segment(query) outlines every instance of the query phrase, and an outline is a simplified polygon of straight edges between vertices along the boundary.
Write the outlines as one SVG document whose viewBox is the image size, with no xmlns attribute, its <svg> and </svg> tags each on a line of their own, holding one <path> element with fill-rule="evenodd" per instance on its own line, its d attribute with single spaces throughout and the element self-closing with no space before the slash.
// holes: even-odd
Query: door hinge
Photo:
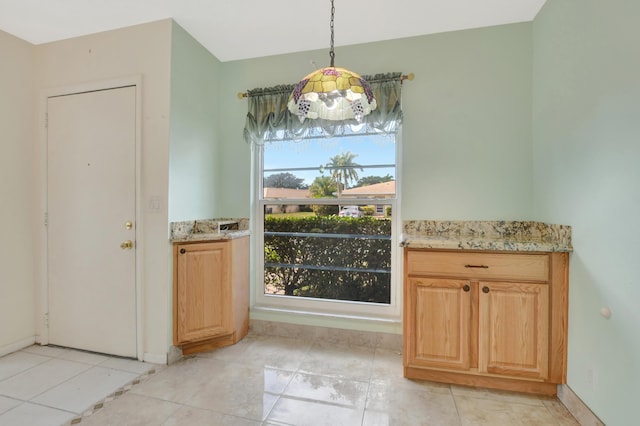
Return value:
<svg viewBox="0 0 640 426">
<path fill-rule="evenodd" d="M 49 313 L 45 313 L 44 316 L 44 324 L 45 328 L 49 329 Z"/>
<path fill-rule="evenodd" d="M 47 227 L 48 227 L 48 212 L 45 212 L 44 215 L 44 226 Z"/>
</svg>

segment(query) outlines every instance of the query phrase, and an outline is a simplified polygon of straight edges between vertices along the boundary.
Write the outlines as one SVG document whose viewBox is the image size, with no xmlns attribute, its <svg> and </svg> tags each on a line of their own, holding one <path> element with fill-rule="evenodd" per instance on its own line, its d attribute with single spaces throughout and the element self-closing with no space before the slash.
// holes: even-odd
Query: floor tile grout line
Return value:
<svg viewBox="0 0 640 426">
<path fill-rule="evenodd" d="M 116 359 L 121 359 L 133 361 L 138 362 L 143 362 L 133 358 L 121 357 L 89 351 L 78 349 L 55 346 L 55 347 L 67 350 L 62 352 L 64 353 L 54 356 L 54 358 L 71 362 L 75 362 L 88 365 L 95 366 L 100 366 L 105 363 L 111 360 Z M 107 358 L 97 363 L 93 363 L 76 360 L 71 360 L 62 356 L 65 354 L 74 353 L 93 355 L 100 357 L 104 357 Z M 131 371 L 121 370 L 116 368 L 111 368 L 113 369 L 121 371 L 129 372 Z M 110 368 L 112 367 L 102 367 L 105 368 Z"/>
<path fill-rule="evenodd" d="M 373 350 L 373 355 L 369 371 L 369 377 L 362 414 L 360 425 L 364 425 L 365 418 L 367 410 L 367 407 L 372 386 L 373 372 L 376 360 L 376 355 L 378 352 L 378 347 L 379 343 L 376 337 L 375 344 Z"/>
<path fill-rule="evenodd" d="M 291 376 L 281 392 L 265 417 L 261 420 L 261 424 L 268 422 L 269 417 L 272 413 L 278 403 L 282 398 L 285 393 L 297 375 L 306 374 L 300 370 L 305 358 L 309 355 L 315 342 L 318 337 L 314 337 L 314 338 L 310 340 L 308 345 L 305 350 L 300 360 L 297 364 L 297 366 L 294 372 L 292 372 Z"/>
<path fill-rule="evenodd" d="M 35 364 L 29 367 L 24 370 L 19 371 L 16 373 L 1 379 L 0 382 L 1 383 L 6 380 L 14 377 L 32 369 L 40 365 L 50 361 L 55 358 L 48 356 L 39 355 L 37 356 L 42 356 L 50 359 L 48 359 Z M 10 354 L 8 354 L 2 357 L 0 357 L 0 363 L 4 357 L 21 352 L 23 350 L 19 350 Z M 30 354 L 33 355 L 38 355 L 36 354 Z"/>
<path fill-rule="evenodd" d="M 57 407 L 48 406 L 34 401 L 33 400 L 57 387 L 62 385 L 72 380 L 94 368 L 100 366 L 80 362 L 61 359 L 67 361 L 75 363 L 80 364 L 87 367 L 87 368 L 48 388 L 26 400 L 22 400 L 20 401 L 28 402 L 46 407 L 74 413 L 75 414 L 80 414 L 74 412 Z M 113 368 L 103 367 L 99 367 L 105 369 L 110 369 L 130 374 L 138 374 L 138 378 L 140 375 L 140 373 L 125 371 Z M 52 357 L 51 360 L 46 361 L 36 365 L 39 366 L 58 358 Z M 20 400 L 21 399 L 13 398 L 12 399 Z M 135 377 L 132 381 L 136 380 Z M 31 368 L 35 368 L 35 366 Z M 127 384 L 123 385 L 126 386 Z"/>
<path fill-rule="evenodd" d="M 223 416 L 231 417 L 248 421 L 262 423 L 267 421 L 266 418 L 262 420 L 257 420 L 253 418 L 231 414 L 225 412 L 212 409 L 208 408 L 203 408 L 202 406 L 192 405 L 188 403 L 182 403 L 152 396 L 139 394 L 132 394 L 139 397 L 152 399 L 158 401 L 167 402 L 172 403 L 178 405 L 182 408 L 187 408 L 205 411 L 217 414 Z M 268 394 L 273 394 L 272 392 Z M 174 412 L 172 415 L 176 413 Z"/>
<path fill-rule="evenodd" d="M 29 404 L 39 406 L 45 408 L 53 409 L 57 411 L 59 411 L 70 414 L 74 416 L 78 415 L 76 413 L 58 408 L 48 406 L 43 404 L 39 404 L 34 402 L 28 401 L 22 401 L 17 405 L 2 413 L 0 413 L 0 424 L 4 416 L 7 415 L 12 411 L 25 404 Z M 64 425 L 68 424 L 72 420 L 69 420 L 62 425 Z"/>
<path fill-rule="evenodd" d="M 313 343 L 310 343 L 300 361 L 297 365 L 295 371 L 281 370 L 282 371 L 286 371 L 292 373 L 286 385 L 284 386 L 266 415 L 260 420 L 261 424 L 267 422 L 269 417 L 280 400 L 294 379 L 300 372 L 300 367 L 302 364 L 303 360 L 308 354 L 312 347 Z"/>
<path fill-rule="evenodd" d="M 36 352 L 32 352 L 28 351 L 24 348 L 13 353 L 18 353 L 18 352 L 45 357 L 50 359 L 37 364 L 29 368 L 30 369 L 55 359 L 63 361 L 71 362 L 90 366 L 91 367 L 98 367 L 111 369 L 134 374 L 140 374 L 139 372 L 127 370 L 121 368 L 111 367 L 105 367 L 101 365 L 113 360 L 122 360 L 141 363 L 145 362 L 134 358 L 116 356 L 78 349 L 51 345 L 42 345 L 39 347 L 52 347 L 62 349 L 64 349 L 62 353 L 57 355 L 52 355 L 40 354 Z M 97 363 L 93 363 L 79 360 L 70 359 L 64 355 L 75 352 L 76 353 L 93 355 L 106 358 Z M 3 378 L 0 383 L 5 380 Z"/>
<path fill-rule="evenodd" d="M 65 383 L 83 373 L 89 370 L 92 366 L 82 363 L 77 364 L 87 365 L 87 369 L 83 370 L 68 378 L 62 381 L 57 383 L 37 394 L 32 396 L 28 399 L 23 400 L 13 397 L 10 398 L 27 402 L 31 402 L 38 405 L 47 406 L 45 405 L 33 402 L 34 399 L 58 386 Z M 14 378 L 21 374 L 25 373 L 30 370 L 37 367 L 45 364 L 52 361 L 57 358 L 53 357 L 49 357 L 51 358 L 38 364 L 11 377 Z M 7 379 L 3 379 L 0 383 L 1 383 Z M 57 408 L 55 407 L 48 407 L 51 408 Z M 67 409 L 62 411 L 68 411 Z"/>
<path fill-rule="evenodd" d="M 367 405 L 368 405 L 371 388 L 372 388 L 371 377 L 370 378 L 366 392 L 364 403 L 360 424 L 362 426 L 364 425 L 365 417 L 367 410 Z"/>
<path fill-rule="evenodd" d="M 24 400 L 19 404 L 17 406 L 13 407 L 0 415 L 0 421 L 2 418 L 2 416 L 6 414 L 10 411 L 14 409 L 19 407 L 20 405 L 27 404 L 36 405 L 42 407 L 60 411 L 71 414 L 75 416 L 79 413 L 57 407 L 55 407 L 41 403 L 36 402 L 28 400 Z"/>
<path fill-rule="evenodd" d="M 72 376 L 67 378 L 67 379 L 60 382 L 41 392 L 36 395 L 32 396 L 28 401 L 32 402 L 34 399 L 49 391 L 50 391 L 56 387 L 68 382 L 69 381 L 73 379 L 86 372 L 92 368 L 92 366 L 87 366 L 89 367 L 84 370 L 83 370 Z M 57 408 L 55 407 L 50 407 L 53 408 Z M 86 365 L 88 364 L 84 364 L 82 365 Z"/>
<path fill-rule="evenodd" d="M 458 406 L 458 402 L 452 387 L 450 384 L 448 387 L 449 388 L 449 392 L 452 398 L 456 412 L 459 424 L 462 425 L 462 417 Z"/>
<path fill-rule="evenodd" d="M 148 379 L 152 375 L 156 374 L 156 369 L 154 368 L 146 372 L 139 375 L 103 398 L 93 403 L 85 409 L 83 409 L 81 413 L 74 413 L 78 416 L 63 424 L 63 426 L 79 424 L 85 417 L 88 417 L 94 414 L 99 410 L 103 408 L 106 403 L 114 401 L 131 390 L 135 386 Z"/>
</svg>

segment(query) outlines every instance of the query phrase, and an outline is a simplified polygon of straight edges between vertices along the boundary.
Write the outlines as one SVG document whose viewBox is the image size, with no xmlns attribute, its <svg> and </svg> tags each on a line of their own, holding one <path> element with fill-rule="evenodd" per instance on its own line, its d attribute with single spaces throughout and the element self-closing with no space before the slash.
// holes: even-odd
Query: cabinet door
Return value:
<svg viewBox="0 0 640 426">
<path fill-rule="evenodd" d="M 405 315 L 407 339 L 409 346 L 406 360 L 409 365 L 441 368 L 468 369 L 470 362 L 470 348 L 471 295 L 469 282 L 464 280 L 417 278 L 408 278 L 408 286 L 405 290 L 408 294 Z"/>
<path fill-rule="evenodd" d="M 549 303 L 548 284 L 509 283 L 503 282 L 479 282 L 479 345 L 478 362 L 479 371 L 483 372 L 527 378 L 544 379 L 548 378 Z"/>
<path fill-rule="evenodd" d="M 213 242 L 215 243 L 187 244 L 177 246 L 177 279 L 176 304 L 177 308 L 176 339 L 177 343 L 183 343 L 196 341 L 232 332 L 231 316 L 232 295 L 230 290 L 228 261 L 229 251 L 227 242 Z"/>
</svg>

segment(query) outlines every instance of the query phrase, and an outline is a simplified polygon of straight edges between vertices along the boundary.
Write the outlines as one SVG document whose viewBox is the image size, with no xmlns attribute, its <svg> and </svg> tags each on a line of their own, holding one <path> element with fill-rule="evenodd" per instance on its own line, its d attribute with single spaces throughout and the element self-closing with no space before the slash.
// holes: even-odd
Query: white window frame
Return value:
<svg viewBox="0 0 640 426">
<path fill-rule="evenodd" d="M 369 205 L 373 203 L 388 203 L 392 208 L 390 304 L 386 304 L 328 299 L 320 299 L 291 296 L 264 294 L 264 205 L 275 204 L 273 199 L 263 200 L 263 146 L 255 145 L 253 149 L 253 198 L 252 235 L 254 243 L 254 278 L 255 286 L 253 310 L 285 313 L 295 313 L 307 315 L 351 318 L 376 321 L 400 322 L 402 313 L 402 251 L 400 244 L 402 225 L 400 208 L 401 190 L 401 130 L 395 136 L 395 170 L 396 192 L 395 198 L 377 199 L 351 199 L 347 202 L 343 199 L 314 199 L 313 204 L 328 204 Z M 304 205 L 309 205 L 309 199 L 287 199 L 285 203 Z M 276 204 L 283 204 L 281 200 Z"/>
</svg>

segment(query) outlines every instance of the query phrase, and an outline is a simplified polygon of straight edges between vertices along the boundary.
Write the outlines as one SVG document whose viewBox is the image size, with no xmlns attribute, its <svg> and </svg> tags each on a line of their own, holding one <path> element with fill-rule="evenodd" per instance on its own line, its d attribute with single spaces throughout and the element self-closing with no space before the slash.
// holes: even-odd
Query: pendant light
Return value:
<svg viewBox="0 0 640 426">
<path fill-rule="evenodd" d="M 376 109 L 376 101 L 369 83 L 358 74 L 352 71 L 334 66 L 334 17 L 335 13 L 334 0 L 331 0 L 331 13 L 330 28 L 331 32 L 330 51 L 330 66 L 317 70 L 303 78 L 296 86 L 288 99 L 288 108 L 291 113 L 297 115 L 302 123 L 306 119 L 344 120 L 353 119 L 359 122 L 372 111 Z"/>
</svg>

